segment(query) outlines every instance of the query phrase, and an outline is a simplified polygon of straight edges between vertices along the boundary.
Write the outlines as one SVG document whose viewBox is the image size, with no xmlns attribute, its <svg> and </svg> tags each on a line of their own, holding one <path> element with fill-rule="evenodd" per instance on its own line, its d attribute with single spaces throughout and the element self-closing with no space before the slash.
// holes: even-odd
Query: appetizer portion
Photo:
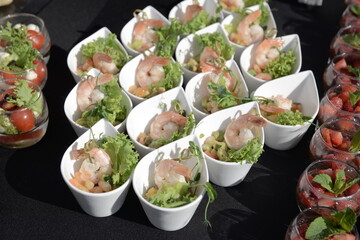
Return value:
<svg viewBox="0 0 360 240">
<path fill-rule="evenodd" d="M 224 10 L 231 12 L 236 12 L 234 13 L 242 12 L 243 9 L 254 5 L 261 4 L 267 1 L 268 0 L 219 0 L 219 4 L 222 8 Z"/>
<path fill-rule="evenodd" d="M 330 46 L 330 58 L 332 58 L 339 54 L 351 52 L 359 52 L 360 48 L 360 26 L 352 26 L 350 25 L 340 29 L 334 38 Z"/>
<path fill-rule="evenodd" d="M 281 51 L 281 47 L 283 46 L 284 42 L 281 38 L 275 38 L 273 39 L 265 39 L 256 46 L 254 47 L 251 58 L 251 63 L 248 72 L 257 78 L 264 80 L 270 80 L 282 77 L 291 74 L 294 65 L 296 60 L 292 49 L 286 52 Z"/>
<path fill-rule="evenodd" d="M 70 183 L 80 190 L 86 192 L 97 193 L 108 192 L 115 189 L 120 186 L 129 179 L 130 176 L 138 161 L 138 154 L 132 149 L 134 148 L 132 143 L 125 134 L 121 133 L 113 137 L 109 136 L 103 137 L 97 140 L 93 139 L 84 144 L 83 148 L 78 149 L 71 151 L 71 156 L 73 160 L 80 161 L 80 166 L 79 170 L 75 172 L 74 176 L 70 179 Z"/>
<path fill-rule="evenodd" d="M 173 62 L 170 58 L 166 58 L 157 56 L 145 56 L 140 62 L 136 69 L 135 77 L 136 81 L 136 85 L 130 87 L 128 91 L 132 94 L 138 97 L 143 98 L 149 98 L 159 94 L 180 85 L 181 77 L 183 73 L 180 69 L 179 63 Z"/>
<path fill-rule="evenodd" d="M 84 75 L 92 68 L 96 68 L 103 73 L 117 74 L 129 59 L 125 52 L 121 48 L 116 40 L 116 35 L 111 33 L 106 39 L 101 37 L 87 44 L 82 46 L 81 53 L 83 58 L 80 65 L 78 65 L 77 70 L 78 75 Z"/>
<path fill-rule="evenodd" d="M 360 2 L 353 2 L 351 5 L 347 6 L 346 10 L 343 13 L 340 22 L 340 27 L 349 26 L 349 25 L 356 26 L 360 26 Z"/>
<path fill-rule="evenodd" d="M 137 21 L 134 27 L 132 35 L 132 41 L 129 45 L 129 47 L 139 52 L 143 52 L 148 49 L 154 46 L 159 40 L 159 39 L 156 33 L 156 28 L 159 27 L 164 26 L 165 24 L 162 20 L 158 19 L 149 19 L 147 15 L 144 11 L 138 11 L 138 10 L 134 12 L 135 19 L 137 17 Z"/>
<path fill-rule="evenodd" d="M 234 53 L 234 48 L 226 41 L 221 33 L 216 32 L 214 33 L 207 33 L 199 35 L 195 35 L 195 38 L 199 45 L 200 49 L 200 55 L 194 57 L 189 59 L 184 65 L 187 69 L 196 72 L 201 72 L 218 71 L 219 61 L 222 62 L 229 60 L 233 57 Z"/>
<path fill-rule="evenodd" d="M 261 99 L 259 104 L 261 111 L 261 115 L 270 121 L 282 125 L 287 125 L 292 126 L 299 125 L 303 125 L 312 118 L 310 117 L 304 116 L 302 112 L 302 107 L 301 103 L 296 103 L 292 100 L 288 98 L 285 98 L 281 95 L 277 95 L 266 99 Z"/>
<path fill-rule="evenodd" d="M 118 84 L 117 79 L 113 74 L 103 74 L 96 77 L 88 76 L 79 83 L 77 90 L 77 95 L 76 99 L 78 107 L 81 112 L 81 117 L 75 121 L 81 125 L 88 128 L 92 126 L 98 121 L 103 118 L 107 119 L 114 126 L 119 124 L 126 118 L 127 110 L 123 102 L 123 97 L 121 93 L 121 89 Z"/>
<path fill-rule="evenodd" d="M 331 207 L 342 211 L 345 207 L 349 207 L 358 215 L 360 215 L 360 206 L 359 202 L 360 198 L 360 175 L 355 168 L 343 162 L 336 160 L 322 160 L 313 163 L 306 169 L 299 179 L 296 191 L 298 204 L 301 209 L 304 209 L 315 206 L 320 206 Z"/>
<path fill-rule="evenodd" d="M 266 126 L 265 120 L 261 117 L 254 115 L 248 113 L 240 116 L 228 124 L 225 131 L 216 131 L 211 134 L 211 136 L 207 137 L 202 146 L 204 153 L 210 157 L 218 160 L 227 162 L 250 163 L 256 163 L 263 152 L 262 143 L 256 136 L 255 132 L 257 128 Z"/>
<path fill-rule="evenodd" d="M 32 145 L 40 140 L 44 135 L 46 131 L 48 118 L 48 112 L 46 102 L 39 87 L 35 84 L 26 80 L 15 80 L 17 81 L 1 80 L 0 99 L 0 145 L 7 147 L 24 147 Z"/>
<path fill-rule="evenodd" d="M 147 133 L 140 133 L 137 139 L 138 142 L 146 146 L 153 148 L 158 148 L 164 145 L 189 135 L 191 134 L 195 127 L 195 120 L 192 112 L 187 114 L 178 101 L 174 100 L 172 104 L 172 108 L 157 115 L 151 123 L 150 126 L 150 131 Z"/>
</svg>

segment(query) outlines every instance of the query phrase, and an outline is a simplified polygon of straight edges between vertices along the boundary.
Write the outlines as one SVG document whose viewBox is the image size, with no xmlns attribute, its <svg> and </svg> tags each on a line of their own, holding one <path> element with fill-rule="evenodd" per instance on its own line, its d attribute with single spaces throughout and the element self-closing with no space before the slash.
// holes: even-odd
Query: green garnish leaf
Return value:
<svg viewBox="0 0 360 240">
<path fill-rule="evenodd" d="M 353 93 L 349 91 L 349 95 L 350 99 L 349 99 L 351 104 L 354 106 L 360 98 L 360 89 L 359 89 L 354 92 Z"/>
<path fill-rule="evenodd" d="M 353 228 L 356 222 L 356 215 L 354 211 L 351 208 L 347 207 L 344 210 L 335 212 L 332 214 L 330 215 L 335 219 L 333 220 L 343 228 L 346 232 L 350 232 Z"/>
<path fill-rule="evenodd" d="M 360 131 L 356 133 L 353 137 L 351 141 L 351 145 L 349 149 L 350 152 L 356 152 L 360 151 Z"/>
<path fill-rule="evenodd" d="M 208 201 L 205 210 L 205 218 L 204 222 L 207 226 L 211 228 L 211 224 L 207 217 L 208 208 L 209 204 L 214 202 L 214 201 L 217 197 L 217 193 L 215 189 L 213 187 L 209 182 L 207 182 L 202 186 L 204 187 L 206 191 L 208 196 Z"/>
<path fill-rule="evenodd" d="M 360 16 L 360 6 L 356 5 L 352 5 L 350 8 L 351 12 L 355 14 L 356 16 Z"/>
<path fill-rule="evenodd" d="M 200 51 L 201 53 L 206 46 L 210 47 L 215 51 L 219 53 L 220 53 L 220 57 L 224 58 L 225 60 L 229 60 L 234 54 L 235 52 L 233 47 L 225 40 L 223 35 L 218 32 L 214 32 L 216 33 L 207 33 L 199 35 L 195 35 L 196 40 L 198 41 L 200 47 Z"/>
<path fill-rule="evenodd" d="M 182 25 L 182 30 L 183 34 L 190 34 L 194 33 L 199 30 L 203 28 L 216 22 L 217 22 L 217 18 L 213 17 L 210 17 L 209 13 L 207 11 L 203 10 L 202 10 L 190 21 Z"/>
<path fill-rule="evenodd" d="M 296 112 L 289 111 L 283 112 L 285 113 L 280 113 L 278 114 L 276 123 L 278 124 L 285 125 L 293 126 L 298 125 L 302 125 L 304 124 L 311 119 L 311 117 L 305 116 L 298 110 L 294 111 Z"/>
<path fill-rule="evenodd" d="M 355 77 L 360 78 L 360 67 L 353 67 L 349 65 L 348 64 L 347 68 L 349 71 L 355 75 Z"/>
<path fill-rule="evenodd" d="M 327 174 L 317 174 L 313 179 L 313 181 L 318 183 L 324 188 L 330 192 L 334 192 L 333 189 L 333 183 L 331 177 Z"/>
<path fill-rule="evenodd" d="M 227 161 L 233 162 L 237 162 L 241 163 L 242 161 L 246 161 L 247 164 L 256 163 L 261 155 L 264 151 L 262 147 L 262 145 L 259 139 L 257 138 L 253 138 L 245 144 L 242 148 L 238 149 L 229 149 L 228 152 L 227 157 Z"/>
<path fill-rule="evenodd" d="M 360 46 L 360 33 L 350 33 L 348 34 L 344 34 L 342 37 L 343 40 L 347 43 L 356 48 L 359 48 Z"/>
<path fill-rule="evenodd" d="M 278 58 L 277 58 L 269 63 L 268 63 L 263 72 L 266 73 L 270 74 L 273 80 L 274 79 L 279 78 L 291 74 L 292 68 L 296 61 L 296 59 L 294 55 L 292 50 L 287 51 L 289 52 L 281 52 Z"/>
</svg>

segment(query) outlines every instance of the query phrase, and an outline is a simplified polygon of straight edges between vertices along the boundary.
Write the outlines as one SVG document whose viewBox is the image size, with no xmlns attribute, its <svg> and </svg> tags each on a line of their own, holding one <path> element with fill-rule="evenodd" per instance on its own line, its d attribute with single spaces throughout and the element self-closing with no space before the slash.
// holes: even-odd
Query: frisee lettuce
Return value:
<svg viewBox="0 0 360 240">
<path fill-rule="evenodd" d="M 171 58 L 173 56 L 176 46 L 179 35 L 183 34 L 183 28 L 179 21 L 173 18 L 171 20 L 171 25 L 158 27 L 155 31 L 157 36 L 159 40 L 157 44 L 155 46 L 155 55 L 167 58 Z"/>
<path fill-rule="evenodd" d="M 115 188 L 120 186 L 128 180 L 137 163 L 139 159 L 139 155 L 134 149 L 133 143 L 126 135 L 122 133 L 118 133 L 115 137 L 107 136 L 102 138 L 97 141 L 97 143 L 100 148 L 104 149 L 111 159 L 112 163 L 112 173 L 104 178 L 106 180 Z"/>
<path fill-rule="evenodd" d="M 121 69 L 129 59 L 129 58 L 126 54 L 121 48 L 118 44 L 116 40 L 117 38 L 115 34 L 111 33 L 112 34 L 109 34 L 107 38 L 102 38 L 100 37 L 96 40 L 87 44 L 81 48 L 81 51 L 82 55 L 88 58 L 92 58 L 95 53 L 99 52 L 104 53 L 110 56 L 118 68 Z"/>
<path fill-rule="evenodd" d="M 104 94 L 104 98 L 94 104 L 92 109 L 89 109 L 83 112 L 80 118 L 76 122 L 81 125 L 88 128 L 92 126 L 101 119 L 104 118 L 114 125 L 116 125 L 123 121 L 126 117 L 127 111 L 126 107 L 123 101 L 123 98 L 121 94 L 121 89 L 118 84 L 116 77 L 112 77 L 114 78 L 109 82 L 96 87 Z"/>
<path fill-rule="evenodd" d="M 287 111 L 283 113 L 279 113 L 277 117 L 276 123 L 282 125 L 294 126 L 297 125 L 303 125 L 311 119 L 311 117 L 305 116 L 298 110 L 294 111 L 296 112 L 288 111 Z"/>
<path fill-rule="evenodd" d="M 194 33 L 199 30 L 216 22 L 217 22 L 217 18 L 213 17 L 210 17 L 209 13 L 204 10 L 202 10 L 191 20 L 188 22 L 182 25 L 182 33 L 185 34 L 190 34 Z"/>
<path fill-rule="evenodd" d="M 228 60 L 233 56 L 235 52 L 233 47 L 225 40 L 223 35 L 218 32 L 214 32 L 216 33 L 207 33 L 199 35 L 195 35 L 195 39 L 198 41 L 200 48 L 200 52 L 202 52 L 204 48 L 208 46 L 210 47 L 215 51 L 220 53 L 220 57 L 222 57 L 226 60 Z"/>
<path fill-rule="evenodd" d="M 281 52 L 278 58 L 268 63 L 263 72 L 271 75 L 272 79 L 274 79 L 289 75 L 291 73 L 294 63 L 295 65 L 296 59 L 292 50 L 287 51 L 289 52 Z"/>
<path fill-rule="evenodd" d="M 11 22 L 7 22 L 5 26 L 0 26 L 0 39 L 1 39 L 5 42 L 7 46 L 10 46 L 16 44 L 26 44 L 31 46 L 32 45 L 31 41 L 26 38 L 30 35 L 27 32 L 27 28 L 23 25 L 17 28 L 13 27 Z"/>
<path fill-rule="evenodd" d="M 4 111 L 0 111 L 0 133 L 5 134 L 11 135 L 14 134 L 18 134 L 20 132 L 12 123 L 7 115 L 2 112 Z"/>
<path fill-rule="evenodd" d="M 241 163 L 244 161 L 249 164 L 251 164 L 256 163 L 261 155 L 264 151 L 262 147 L 262 145 L 259 139 L 257 138 L 253 138 L 245 144 L 242 148 L 238 149 L 229 149 L 227 153 L 227 157 L 226 160 L 230 162 L 237 162 Z"/>
</svg>

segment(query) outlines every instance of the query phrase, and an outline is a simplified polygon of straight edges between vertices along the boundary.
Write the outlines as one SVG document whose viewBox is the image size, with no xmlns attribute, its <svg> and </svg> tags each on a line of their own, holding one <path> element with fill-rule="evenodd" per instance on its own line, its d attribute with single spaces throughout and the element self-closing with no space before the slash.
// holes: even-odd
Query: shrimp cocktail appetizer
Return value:
<svg viewBox="0 0 360 240">
<path fill-rule="evenodd" d="M 138 142 L 146 146 L 153 148 L 158 148 L 164 145 L 184 137 L 192 133 L 195 127 L 195 120 L 192 112 L 187 114 L 182 107 L 179 101 L 175 100 L 172 103 L 173 106 L 167 111 L 162 112 L 155 117 L 150 124 L 150 131 L 147 133 L 141 132 L 137 138 Z"/>
<path fill-rule="evenodd" d="M 200 193 L 206 190 L 208 194 L 208 202 L 205 211 L 205 223 L 210 224 L 207 218 L 207 211 L 209 204 L 215 200 L 217 194 L 209 182 L 203 180 L 201 174 L 204 162 L 202 154 L 200 149 L 194 142 L 190 141 L 188 148 L 181 150 L 179 158 L 163 159 L 155 162 L 155 168 L 149 170 L 154 172 L 153 178 L 154 186 L 149 186 L 144 196 L 145 199 L 152 204 L 162 208 L 178 208 L 189 204 L 195 201 L 199 197 Z"/>
<path fill-rule="evenodd" d="M 219 4 L 222 8 L 224 10 L 230 12 L 236 12 L 234 13 L 242 12 L 243 9 L 254 5 L 261 4 L 262 4 L 268 0 L 219 0 Z"/>
<path fill-rule="evenodd" d="M 69 180 L 72 185 L 82 191 L 94 193 L 100 193 L 112 191 L 120 186 L 129 179 L 130 176 L 138 161 L 138 154 L 134 151 L 132 142 L 122 132 L 114 137 L 108 136 L 103 137 L 96 140 L 92 139 L 85 143 L 83 147 L 75 150 L 71 150 L 71 158 L 76 161 L 80 168 L 75 172 L 73 177 Z"/>
<path fill-rule="evenodd" d="M 141 98 L 149 98 L 159 94 L 180 85 L 181 77 L 183 73 L 180 69 L 180 64 L 172 61 L 172 59 L 158 56 L 148 56 L 144 55 L 144 58 L 140 62 L 136 69 L 135 76 L 136 85 L 131 86 L 128 90 L 131 94 Z"/>
<path fill-rule="evenodd" d="M 353 3 L 347 6 L 346 10 L 343 13 L 340 22 L 340 27 L 343 27 L 351 25 L 354 26 L 360 26 L 360 1 L 357 3 Z"/>
<path fill-rule="evenodd" d="M 0 80 L 0 146 L 12 148 L 21 148 L 33 145 L 42 139 L 46 132 L 48 121 L 48 108 L 44 97 L 39 86 L 32 82 L 27 80 L 15 79 L 11 79 L 9 80 Z"/>
<path fill-rule="evenodd" d="M 334 85 L 339 84 L 349 84 L 360 85 L 360 53 L 354 52 L 350 53 L 344 53 L 334 57 L 324 72 L 323 77 L 323 82 L 325 89 L 327 89 Z"/>
<path fill-rule="evenodd" d="M 242 46 L 248 46 L 252 44 L 263 40 L 264 38 L 268 20 L 270 14 L 267 8 L 262 4 L 261 4 L 259 9 L 254 11 L 246 10 L 239 12 L 239 13 L 235 21 L 231 24 L 224 26 L 229 34 L 229 38 L 232 42 Z"/>
<path fill-rule="evenodd" d="M 321 124 L 328 120 L 337 119 L 339 118 L 353 120 L 359 122 L 360 118 L 360 93 L 359 86 L 346 84 L 341 84 L 332 87 L 328 90 L 326 94 L 321 101 L 319 110 L 318 117 L 319 124 Z"/>
<path fill-rule="evenodd" d="M 291 126 L 300 125 L 304 124 L 311 119 L 311 117 L 303 115 L 302 110 L 302 104 L 294 102 L 292 99 L 283 97 L 282 95 L 278 95 L 268 98 L 258 98 L 259 105 L 261 110 L 261 115 L 270 121 L 277 124 Z"/>
<path fill-rule="evenodd" d="M 132 41 L 129 45 L 130 48 L 139 52 L 143 52 L 148 49 L 152 47 L 159 41 L 158 37 L 156 33 L 156 28 L 160 27 L 165 25 L 165 24 L 162 20 L 158 19 L 149 19 L 147 15 L 144 11 L 138 10 L 134 11 L 134 16 L 137 20 L 136 25 L 135 23 L 132 35 Z"/>
<path fill-rule="evenodd" d="M 299 179 L 296 190 L 296 194 L 298 205 L 301 210 L 315 206 L 322 206 L 334 208 L 338 210 L 342 210 L 349 206 L 357 215 L 360 215 L 360 174 L 354 167 L 344 162 L 337 160 L 320 160 L 310 164 L 302 174 Z"/>
<path fill-rule="evenodd" d="M 118 74 L 121 69 L 129 59 L 127 55 L 117 42 L 117 38 L 115 34 L 110 33 L 106 38 L 100 37 L 93 41 L 86 44 L 81 47 L 81 52 L 82 58 L 77 68 L 77 74 L 82 75 L 86 74 L 91 68 L 95 68 L 103 73 Z"/>
<path fill-rule="evenodd" d="M 251 54 L 250 67 L 248 71 L 251 75 L 257 78 L 264 80 L 270 80 L 286 76 L 292 73 L 292 69 L 296 61 L 296 59 L 292 50 L 287 51 L 287 52 L 280 50 L 284 43 L 284 41 L 280 38 L 267 38 L 255 46 Z"/>
<path fill-rule="evenodd" d="M 312 160 L 323 159 L 335 159 L 343 161 L 353 166 L 359 170 L 360 168 L 360 123 L 356 122 L 352 120 L 342 119 L 336 119 L 332 120 L 328 120 L 318 128 L 312 138 L 309 146 L 310 150 L 310 155 Z"/>
<path fill-rule="evenodd" d="M 346 208 L 342 211 L 338 211 L 334 209 L 326 207 L 313 207 L 301 212 L 292 222 L 289 226 L 286 233 L 285 240 L 358 240 L 359 238 L 358 232 L 356 228 L 356 215 L 350 208 Z"/>
<path fill-rule="evenodd" d="M 332 58 L 339 54 L 351 52 L 359 52 L 360 46 L 360 26 L 354 26 L 351 25 L 344 27 L 339 30 L 330 45 L 330 58 Z"/>
<path fill-rule="evenodd" d="M 257 162 L 263 151 L 261 140 L 257 136 L 256 132 L 260 127 L 264 127 L 266 123 L 262 117 L 247 113 L 238 117 L 230 122 L 227 126 L 225 131 L 220 130 L 212 132 L 211 136 L 207 137 L 202 146 L 202 149 L 206 155 L 214 159 L 226 162 L 253 163 Z"/>
<path fill-rule="evenodd" d="M 36 49 L 32 47 L 32 41 L 27 38 L 28 34 L 23 26 L 16 27 L 12 27 L 9 22 L 6 27 L 1 27 L 0 35 L 1 43 L 3 47 L 0 52 L 0 73 L 2 79 L 8 79 L 19 78 L 33 81 L 43 89 L 47 79 L 47 68 L 45 63 L 41 56 L 40 52 Z"/>
<path fill-rule="evenodd" d="M 121 89 L 118 84 L 117 77 L 108 73 L 106 74 L 102 74 L 95 77 L 91 76 L 85 76 L 78 86 L 76 94 L 76 99 L 78 107 L 81 113 L 80 117 L 75 121 L 80 125 L 89 128 L 91 127 L 102 118 L 106 119 L 115 126 L 121 123 L 126 118 L 128 110 L 125 105 Z"/>
<path fill-rule="evenodd" d="M 198 43 L 200 50 L 200 55 L 189 59 L 185 64 L 184 62 L 184 67 L 194 72 L 208 72 L 213 71 L 219 73 L 222 69 L 218 67 L 224 62 L 231 59 L 234 54 L 234 48 L 225 40 L 223 35 L 218 32 L 213 33 L 208 33 L 197 35 L 195 33 L 195 39 Z"/>
</svg>

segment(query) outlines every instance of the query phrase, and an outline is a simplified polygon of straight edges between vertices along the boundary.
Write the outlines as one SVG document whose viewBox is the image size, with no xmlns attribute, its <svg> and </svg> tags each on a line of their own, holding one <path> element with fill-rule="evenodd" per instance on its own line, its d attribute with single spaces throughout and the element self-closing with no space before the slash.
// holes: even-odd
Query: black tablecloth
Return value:
<svg viewBox="0 0 360 240">
<path fill-rule="evenodd" d="M 295 190 L 297 179 L 309 163 L 308 146 L 314 129 L 310 128 L 301 142 L 293 149 L 286 151 L 278 151 L 265 147 L 265 151 L 258 164 L 254 165 L 244 181 L 237 186 L 226 188 L 215 186 L 219 196 L 210 207 L 208 214 L 213 226 L 212 231 L 203 225 L 204 212 L 206 199 L 203 200 L 192 219 L 186 227 L 176 232 L 166 232 L 153 227 L 147 218 L 133 190 L 131 188 L 122 208 L 111 217 L 101 218 L 91 217 L 83 212 L 61 177 L 60 170 L 60 162 L 63 154 L 67 148 L 77 137 L 66 118 L 63 109 L 65 98 L 75 84 L 66 64 L 67 54 L 75 44 L 105 25 L 118 36 L 123 26 L 132 18 L 133 11 L 151 5 L 166 16 L 178 0 L 159 1 L 89 0 L 84 1 L 68 0 L 37 0 L 29 1 L 23 0 L 16 11 L 34 13 L 43 18 L 49 31 L 52 43 L 50 60 L 48 64 L 49 76 L 44 91 L 50 111 L 50 120 L 48 130 L 44 138 L 34 146 L 18 150 L 0 149 L 0 239 L 138 239 L 142 238 L 159 239 L 283 239 L 289 222 L 299 213 L 295 197 Z M 338 29 L 341 14 L 345 8 L 343 0 L 324 0 L 323 6 L 310 8 L 290 0 L 269 0 L 278 28 L 278 36 L 295 33 L 300 36 L 303 57 L 302 70 L 312 70 L 317 80 L 320 98 L 323 94 L 322 83 L 322 74 L 327 63 L 329 44 Z"/>
</svg>

